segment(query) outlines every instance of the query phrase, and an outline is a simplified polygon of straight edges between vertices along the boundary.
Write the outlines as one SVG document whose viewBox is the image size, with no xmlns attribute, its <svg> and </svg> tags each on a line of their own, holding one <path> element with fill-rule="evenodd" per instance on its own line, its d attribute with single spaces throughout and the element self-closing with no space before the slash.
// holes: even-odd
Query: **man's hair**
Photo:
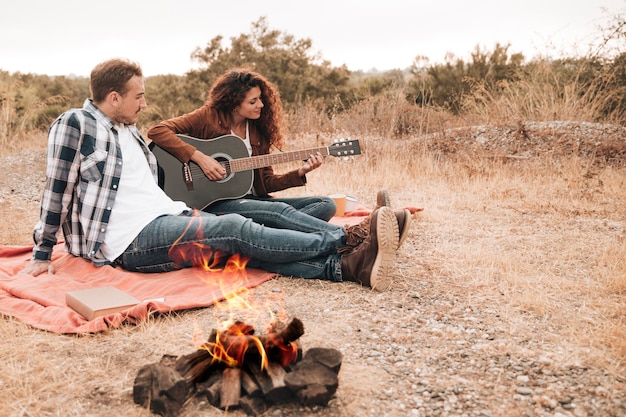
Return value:
<svg viewBox="0 0 626 417">
<path fill-rule="evenodd" d="M 142 71 L 140 66 L 133 62 L 123 59 L 110 59 L 99 64 L 91 71 L 90 80 L 90 88 L 93 102 L 98 103 L 104 101 L 109 93 L 114 91 L 123 96 L 127 91 L 127 83 L 132 77 L 137 76 L 142 77 Z"/>
</svg>

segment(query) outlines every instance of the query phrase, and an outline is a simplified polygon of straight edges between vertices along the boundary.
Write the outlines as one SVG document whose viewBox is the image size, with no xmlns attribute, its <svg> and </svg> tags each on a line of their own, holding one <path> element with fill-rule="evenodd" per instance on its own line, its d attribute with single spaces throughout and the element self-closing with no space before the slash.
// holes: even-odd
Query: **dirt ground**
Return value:
<svg viewBox="0 0 626 417">
<path fill-rule="evenodd" d="M 266 416 L 470 416 L 495 417 L 626 416 L 626 351 L 622 342 L 626 317 L 623 288 L 616 274 L 624 272 L 624 241 L 626 240 L 625 173 L 622 168 L 600 168 L 590 163 L 585 171 L 576 173 L 562 162 L 563 184 L 536 186 L 542 175 L 496 177 L 485 172 L 485 162 L 470 165 L 445 160 L 445 152 L 469 149 L 487 141 L 492 147 L 480 147 L 525 171 L 524 164 L 552 150 L 532 145 L 533 139 L 544 145 L 547 136 L 555 143 L 568 137 L 555 127 L 542 127 L 544 141 L 520 129 L 493 133 L 497 138 L 516 137 L 520 145 L 503 151 L 486 131 L 466 131 L 431 140 L 440 165 L 454 165 L 446 172 L 464 171 L 467 174 L 446 178 L 446 174 L 407 170 L 409 180 L 389 174 L 389 166 L 373 168 L 377 179 L 352 181 L 359 184 L 341 186 L 365 205 L 373 206 L 377 189 L 388 188 L 394 207 L 417 206 L 425 209 L 413 217 L 410 235 L 396 256 L 392 287 L 386 292 L 376 293 L 355 284 L 277 277 L 253 291 L 281 294 L 285 311 L 305 324 L 305 335 L 300 340 L 303 350 L 311 347 L 333 347 L 344 354 L 338 391 L 327 407 L 310 408 L 291 403 L 272 407 Z M 146 416 L 150 413 L 132 402 L 132 383 L 140 366 L 160 360 L 163 354 L 181 355 L 193 351 L 190 341 L 196 326 L 207 332 L 216 326 L 213 307 L 157 317 L 145 324 L 79 337 L 48 334 L 4 316 L 0 324 L 0 416 Z M 30 244 L 30 233 L 37 218 L 39 195 L 43 186 L 44 149 L 3 156 L 0 166 L 1 244 Z M 332 193 L 337 191 L 337 168 L 328 166 L 329 174 L 312 177 L 305 193 Z M 183 416 L 244 416 L 237 410 L 227 412 L 210 407 L 204 400 L 187 403 Z M 558 146 L 559 154 L 587 148 L 584 140 L 569 140 L 568 147 Z M 621 155 L 612 129 L 613 158 Z"/>
</svg>

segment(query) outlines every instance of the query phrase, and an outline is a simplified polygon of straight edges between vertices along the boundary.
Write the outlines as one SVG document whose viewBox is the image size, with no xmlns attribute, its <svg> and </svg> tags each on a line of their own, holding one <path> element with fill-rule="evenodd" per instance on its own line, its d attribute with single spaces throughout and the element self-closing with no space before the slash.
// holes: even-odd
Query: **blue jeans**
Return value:
<svg viewBox="0 0 626 417">
<path fill-rule="evenodd" d="M 336 226 L 331 230 L 308 232 L 274 228 L 259 224 L 238 214 L 217 215 L 200 211 L 189 211 L 179 215 L 167 215 L 156 218 L 143 229 L 116 262 L 126 270 L 140 272 L 165 272 L 194 266 L 221 264 L 233 255 L 238 254 L 249 260 L 247 265 L 281 275 L 341 281 L 341 256 L 336 251 L 345 244 L 344 229 Z"/>
<path fill-rule="evenodd" d="M 236 213 L 251 219 L 255 222 L 269 227 L 307 232 L 324 231 L 334 231 L 339 227 L 327 222 L 336 213 L 336 205 L 332 199 L 328 197 L 267 198 L 258 197 L 250 195 L 238 199 L 218 201 L 205 208 L 207 212 L 220 215 L 230 213 Z"/>
</svg>

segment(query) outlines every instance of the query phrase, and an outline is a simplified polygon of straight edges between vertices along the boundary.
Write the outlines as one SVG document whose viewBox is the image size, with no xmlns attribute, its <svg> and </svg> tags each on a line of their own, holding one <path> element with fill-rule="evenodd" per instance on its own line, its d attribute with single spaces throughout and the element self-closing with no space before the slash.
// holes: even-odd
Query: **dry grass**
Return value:
<svg viewBox="0 0 626 417">
<path fill-rule="evenodd" d="M 486 305 L 498 310 L 509 322 L 511 333 L 532 336 L 540 322 L 543 338 L 577 351 L 583 363 L 589 361 L 626 377 L 626 306 L 623 301 L 626 290 L 626 231 L 624 221 L 626 210 L 621 203 L 626 196 L 624 168 L 597 166 L 593 161 L 573 156 L 556 159 L 507 160 L 463 153 L 443 159 L 428 152 L 425 145 L 418 140 L 386 140 L 366 138 L 360 140 L 365 154 L 350 161 L 332 160 L 320 171 L 312 175 L 307 190 L 309 194 L 344 192 L 372 205 L 376 189 L 385 188 L 391 191 L 396 206 L 420 206 L 426 209 L 417 219 L 410 258 L 414 264 L 410 279 L 431 279 L 435 291 L 458 294 L 469 305 Z"/>
<path fill-rule="evenodd" d="M 347 193 L 371 208 L 377 189 L 388 188 L 395 206 L 418 206 L 426 209 L 417 215 L 397 266 L 391 296 L 401 300 L 410 293 L 453 298 L 463 305 L 494 311 L 494 322 L 488 324 L 501 329 L 516 340 L 533 340 L 557 360 L 577 362 L 626 379 L 626 241 L 625 223 L 626 213 L 626 173 L 623 168 L 606 166 L 573 155 L 559 160 L 538 157 L 524 160 L 506 160 L 461 152 L 447 157 L 431 153 L 418 137 L 402 140 L 365 137 L 360 139 L 364 154 L 351 160 L 330 159 L 323 168 L 310 174 L 306 190 L 291 190 L 283 195 Z M 211 308 L 153 318 L 140 325 L 82 337 L 61 336 L 35 330 L 5 316 L 0 322 L 0 390 L 4 404 L 0 416 L 106 416 L 110 415 L 147 416 L 147 411 L 132 404 L 132 383 L 139 366 L 157 361 L 164 353 L 181 354 L 190 352 L 193 327 L 215 328 Z M 295 279 L 278 278 L 263 287 L 285 289 L 287 309 L 307 324 L 306 343 L 351 343 L 342 339 L 341 325 L 318 322 L 311 312 L 321 301 L 338 309 L 345 316 L 359 316 L 362 305 L 375 306 L 379 299 L 373 294 L 358 287 Z M 37 201 L 2 200 L 0 243 L 27 244 L 37 215 Z M 294 149 L 330 141 L 330 135 L 304 135 L 292 145 Z M 344 400 L 363 400 L 348 382 L 342 393 Z M 359 373 L 359 368 L 348 362 L 343 372 Z M 206 411 L 200 415 L 221 415 L 221 411 Z M 522 349 L 511 342 L 508 349 Z"/>
<path fill-rule="evenodd" d="M 45 132 L 29 132 L 27 133 L 20 133 L 12 140 L 8 142 L 3 146 L 0 146 L 0 157 L 24 151 L 35 150 L 45 148 L 47 141 L 47 136 Z"/>
</svg>

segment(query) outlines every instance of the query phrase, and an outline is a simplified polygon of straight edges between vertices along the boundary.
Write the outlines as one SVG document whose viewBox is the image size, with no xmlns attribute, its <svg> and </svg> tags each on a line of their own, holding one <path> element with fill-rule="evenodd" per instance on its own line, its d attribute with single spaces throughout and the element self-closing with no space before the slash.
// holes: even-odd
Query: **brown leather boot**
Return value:
<svg viewBox="0 0 626 417">
<path fill-rule="evenodd" d="M 406 237 L 410 226 L 410 222 L 411 214 L 409 210 L 403 209 L 397 209 L 394 211 L 398 222 L 399 231 L 400 235 L 398 246 L 399 249 Z M 391 199 L 387 190 L 386 189 L 382 189 L 377 192 L 376 201 L 376 209 L 385 206 L 391 207 Z"/>
<path fill-rule="evenodd" d="M 350 253 L 342 256 L 342 280 L 347 281 L 352 281 L 379 291 L 385 291 L 391 283 L 390 272 L 399 239 L 398 223 L 394 211 L 390 208 L 385 206 L 373 212 L 371 216 L 370 229 L 368 236 L 357 248 Z"/>
<path fill-rule="evenodd" d="M 386 189 L 382 189 L 377 192 L 376 201 L 376 205 L 375 209 L 377 209 L 383 206 L 391 206 L 391 199 L 390 199 L 388 191 Z"/>
<path fill-rule="evenodd" d="M 345 233 L 346 239 L 346 245 L 338 250 L 338 253 L 342 254 L 346 254 L 351 252 L 359 246 L 366 239 L 369 234 L 370 224 L 372 215 L 371 214 L 358 224 L 356 225 L 346 227 Z M 398 225 L 399 233 L 398 250 L 406 238 L 406 237 L 410 228 L 411 214 L 408 209 L 395 209 L 394 212 Z"/>
<path fill-rule="evenodd" d="M 397 220 L 399 231 L 399 237 L 398 248 L 400 248 L 406 237 L 410 228 L 411 218 L 411 212 L 407 209 L 397 209 L 393 211 Z"/>
<path fill-rule="evenodd" d="M 338 251 L 339 254 L 346 254 L 350 253 L 364 242 L 367 237 L 368 237 L 369 233 L 371 218 L 371 214 L 362 221 L 358 225 L 347 226 L 345 229 L 345 238 L 346 242 L 344 247 L 340 248 Z"/>
</svg>

